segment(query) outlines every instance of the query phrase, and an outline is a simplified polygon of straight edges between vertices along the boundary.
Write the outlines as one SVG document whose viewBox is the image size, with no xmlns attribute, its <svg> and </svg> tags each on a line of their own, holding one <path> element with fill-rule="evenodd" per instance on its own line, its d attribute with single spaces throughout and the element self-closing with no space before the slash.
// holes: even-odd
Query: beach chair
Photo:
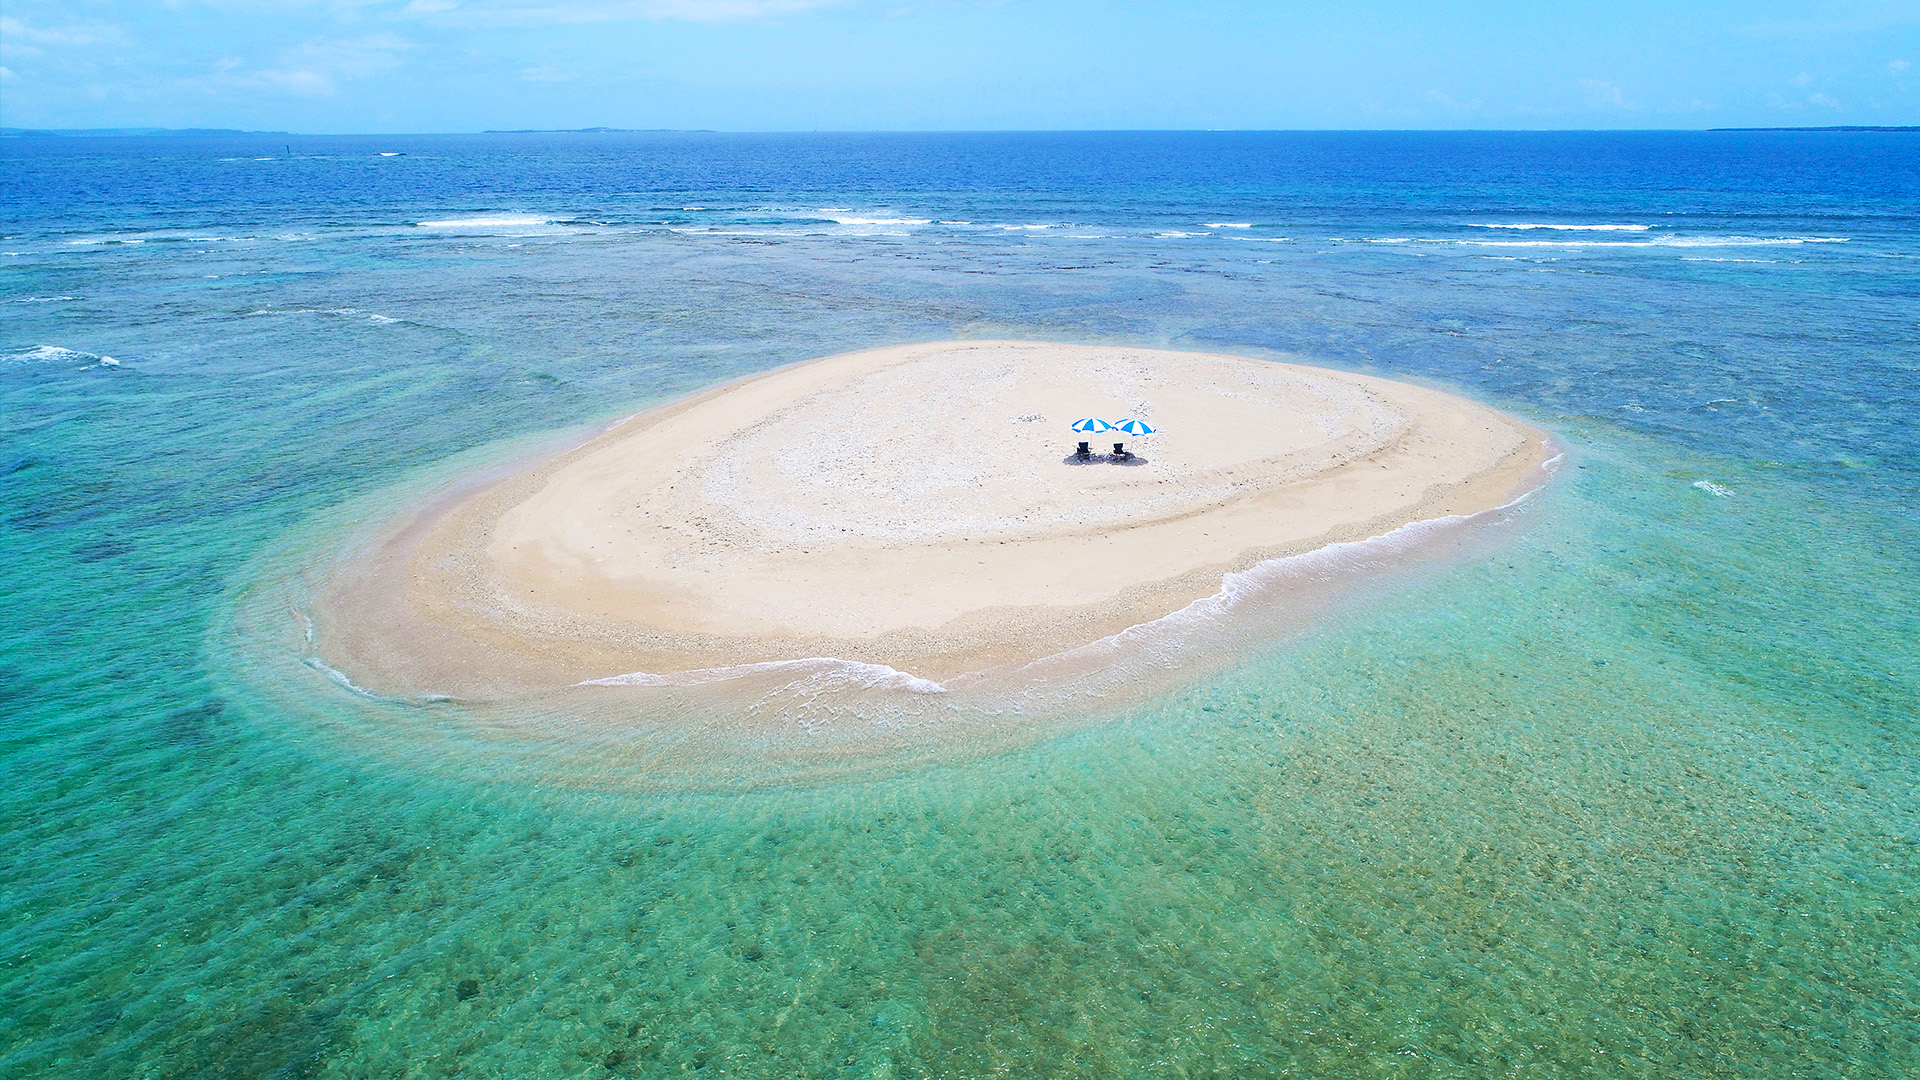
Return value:
<svg viewBox="0 0 1920 1080">
<path fill-rule="evenodd" d="M 1075 457 L 1081 461 L 1086 461 L 1090 460 L 1091 456 L 1090 446 L 1089 442 L 1083 441 L 1078 443 Z"/>
<path fill-rule="evenodd" d="M 1113 456 L 1116 461 L 1127 461 L 1133 458 L 1131 452 L 1125 450 L 1122 442 L 1116 442 L 1113 446 Z"/>
</svg>

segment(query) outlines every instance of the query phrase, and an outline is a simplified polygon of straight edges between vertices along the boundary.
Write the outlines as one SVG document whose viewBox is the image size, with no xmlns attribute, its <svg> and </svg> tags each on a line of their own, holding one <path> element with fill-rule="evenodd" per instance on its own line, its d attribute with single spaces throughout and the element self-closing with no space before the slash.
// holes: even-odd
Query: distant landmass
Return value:
<svg viewBox="0 0 1920 1080">
<path fill-rule="evenodd" d="M 187 128 L 183 129 L 138 127 L 130 128 L 50 129 L 32 129 L 0 126 L 0 137 L 130 137 L 153 136 L 186 136 L 209 137 L 255 135 L 287 136 L 293 133 L 283 131 L 263 131 L 217 128 Z"/>
<path fill-rule="evenodd" d="M 570 129 L 485 129 L 482 134 L 555 134 L 578 133 L 648 133 L 702 131 L 708 131 L 712 129 L 671 129 L 665 128 L 635 129 L 598 126 Z"/>
<path fill-rule="evenodd" d="M 1708 129 L 1715 131 L 1750 132 L 1755 131 L 1831 131 L 1854 132 L 1911 132 L 1920 131 L 1920 126 L 1829 125 L 1825 126 L 1744 127 L 1725 127 Z"/>
<path fill-rule="evenodd" d="M 118 127 L 112 128 L 49 129 L 0 127 L 0 138 L 133 137 L 214 137 L 259 136 L 287 137 L 298 134 L 281 130 L 260 130 L 217 128 Z M 1705 130 L 1721 132 L 1802 131 L 1853 132 L 1920 132 L 1920 126 L 1846 125 L 1819 126 L 1719 127 Z M 595 126 L 569 129 L 486 129 L 482 134 L 567 134 L 708 132 L 712 129 L 645 128 L 641 129 Z"/>
</svg>

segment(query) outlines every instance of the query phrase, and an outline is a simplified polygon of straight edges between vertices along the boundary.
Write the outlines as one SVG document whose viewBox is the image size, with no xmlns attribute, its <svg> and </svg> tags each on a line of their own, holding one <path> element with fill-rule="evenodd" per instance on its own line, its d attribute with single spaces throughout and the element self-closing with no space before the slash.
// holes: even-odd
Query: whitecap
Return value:
<svg viewBox="0 0 1920 1080">
<path fill-rule="evenodd" d="M 121 363 L 112 357 L 59 346 L 43 344 L 0 355 L 0 363 L 10 364 L 60 363 L 117 368 Z"/>
<path fill-rule="evenodd" d="M 1414 241 L 1425 243 L 1452 243 L 1480 247 L 1521 248 L 1694 248 L 1789 246 L 1813 243 L 1842 243 L 1851 241 L 1849 237 L 1815 237 L 1809 236 L 1759 237 L 1740 235 L 1721 236 L 1664 236 L 1647 240 L 1613 241 L 1576 239 L 1560 240 L 1465 240 L 1450 241 L 1438 239 Z"/>
<path fill-rule="evenodd" d="M 1253 226 L 1249 223 L 1231 223 L 1219 222 L 1217 223 L 1202 223 L 1203 227 L 1210 228 L 1241 229 L 1248 229 Z"/>
<path fill-rule="evenodd" d="M 853 215 L 851 211 L 835 211 L 824 208 L 820 212 L 828 215 L 836 224 L 855 226 L 909 226 L 930 224 L 932 219 L 925 219 L 894 217 L 873 217 Z"/>
<path fill-rule="evenodd" d="M 827 657 L 763 662 L 658 674 L 639 672 L 581 681 L 576 686 L 696 686 L 739 679 L 759 674 L 790 673 L 798 676 L 781 688 L 815 690 L 838 689 L 895 689 L 924 694 L 948 692 L 944 685 L 888 666 Z"/>
<path fill-rule="evenodd" d="M 1493 229 L 1532 230 L 1539 229 L 1573 231 L 1617 231 L 1640 232 L 1649 230 L 1652 226 L 1644 224 L 1569 224 L 1524 222 L 1526 223 L 1466 223 L 1466 227 Z"/>
<path fill-rule="evenodd" d="M 1178 669 L 1198 644 L 1228 626 L 1236 610 L 1251 603 L 1269 601 L 1291 583 L 1332 580 L 1380 558 L 1415 549 L 1432 538 L 1467 523 L 1495 520 L 1533 498 L 1541 489 L 1536 486 L 1498 507 L 1465 515 L 1449 515 L 1407 523 L 1372 537 L 1329 544 L 1308 552 L 1266 560 L 1242 571 L 1225 574 L 1217 591 L 1161 617 L 1137 624 L 1094 642 L 1032 661 L 1016 670 L 1016 677 L 1053 682 L 1064 675 L 1066 690 L 1097 697 L 1113 692 L 1131 676 L 1126 665 L 1116 668 L 1113 661 L 1125 655 L 1144 657 L 1149 665 Z M 1544 475 L 1556 472 L 1565 459 L 1558 452 L 1539 466 Z"/>
<path fill-rule="evenodd" d="M 1730 489 L 1711 480 L 1704 479 L 1693 482 L 1692 486 L 1718 497 L 1727 498 L 1733 497 L 1734 492 Z"/>
<path fill-rule="evenodd" d="M 465 230 L 501 228 L 516 228 L 545 226 L 552 222 L 545 216 L 523 215 L 501 215 L 454 218 L 417 222 L 418 226 L 422 228 Z"/>
</svg>

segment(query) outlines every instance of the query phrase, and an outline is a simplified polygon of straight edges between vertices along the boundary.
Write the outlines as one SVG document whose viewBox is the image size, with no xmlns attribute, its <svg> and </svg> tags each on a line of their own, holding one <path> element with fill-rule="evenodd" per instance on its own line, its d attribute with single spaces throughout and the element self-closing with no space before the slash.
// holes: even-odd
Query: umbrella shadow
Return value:
<svg viewBox="0 0 1920 1080">
<path fill-rule="evenodd" d="M 1100 465 L 1138 466 L 1148 464 L 1148 459 L 1136 454 L 1129 454 L 1123 457 L 1111 454 L 1091 454 L 1083 458 L 1076 453 L 1069 455 L 1062 460 L 1064 464 L 1076 466 Z"/>
</svg>

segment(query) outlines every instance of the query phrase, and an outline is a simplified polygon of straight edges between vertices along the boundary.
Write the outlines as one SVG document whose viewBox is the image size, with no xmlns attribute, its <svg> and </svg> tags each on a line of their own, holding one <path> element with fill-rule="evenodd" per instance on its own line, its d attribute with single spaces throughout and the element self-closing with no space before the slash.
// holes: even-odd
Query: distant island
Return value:
<svg viewBox="0 0 1920 1080">
<path fill-rule="evenodd" d="M 1825 126 L 1746 127 L 1726 127 L 1707 129 L 1712 131 L 1731 132 L 1785 131 L 1803 132 L 1808 131 L 1859 132 L 1911 132 L 1920 131 L 1920 126 L 1833 125 Z"/>
<path fill-rule="evenodd" d="M 659 128 L 637 129 L 597 126 L 571 129 L 485 129 L 481 134 L 587 134 L 610 133 L 655 133 L 678 132 L 709 132 L 713 129 L 693 129 Z"/>
</svg>

